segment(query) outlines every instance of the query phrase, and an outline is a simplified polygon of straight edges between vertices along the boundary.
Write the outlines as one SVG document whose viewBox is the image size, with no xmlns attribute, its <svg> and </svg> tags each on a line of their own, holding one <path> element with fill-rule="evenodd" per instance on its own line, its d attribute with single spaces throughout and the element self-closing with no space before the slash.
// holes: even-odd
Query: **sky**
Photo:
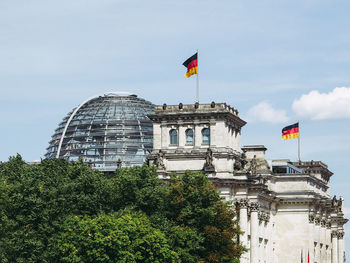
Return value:
<svg viewBox="0 0 350 263">
<path fill-rule="evenodd" d="M 58 1 L 36 0 L 0 0 L 0 161 L 6 161 L 8 157 L 20 153 L 26 161 L 39 160 L 44 154 L 50 138 L 58 124 L 66 114 L 90 96 L 110 91 L 128 91 L 157 104 L 194 103 L 196 78 L 192 77 L 188 79 L 184 78 L 185 69 L 182 63 L 199 49 L 199 99 L 201 103 L 225 102 L 239 110 L 240 116 L 249 123 L 242 130 L 242 145 L 264 145 L 268 148 L 267 159 L 297 159 L 297 140 L 281 141 L 281 129 L 300 120 L 301 160 L 322 160 L 334 174 L 331 179 L 331 194 L 345 197 L 346 217 L 350 218 L 350 183 L 347 166 L 350 155 L 350 23 L 350 0 L 259 0 L 177 1 L 155 0 L 142 1 L 130 0 L 62 0 Z M 346 227 L 346 253 L 350 254 L 350 222 Z"/>
</svg>

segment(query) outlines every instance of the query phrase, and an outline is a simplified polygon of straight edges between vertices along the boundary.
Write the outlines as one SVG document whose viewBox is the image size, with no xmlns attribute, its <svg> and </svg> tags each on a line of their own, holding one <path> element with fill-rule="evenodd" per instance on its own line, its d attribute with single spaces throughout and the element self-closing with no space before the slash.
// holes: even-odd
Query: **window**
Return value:
<svg viewBox="0 0 350 263">
<path fill-rule="evenodd" d="M 177 145 L 178 143 L 178 135 L 177 130 L 173 129 L 171 130 L 170 131 L 170 144 L 173 145 Z"/>
<path fill-rule="evenodd" d="M 186 132 L 186 144 L 189 145 L 193 145 L 193 130 L 191 129 L 187 129 Z"/>
<path fill-rule="evenodd" d="M 202 144 L 204 144 L 209 145 L 210 143 L 210 130 L 209 128 L 206 128 L 202 129 Z"/>
</svg>

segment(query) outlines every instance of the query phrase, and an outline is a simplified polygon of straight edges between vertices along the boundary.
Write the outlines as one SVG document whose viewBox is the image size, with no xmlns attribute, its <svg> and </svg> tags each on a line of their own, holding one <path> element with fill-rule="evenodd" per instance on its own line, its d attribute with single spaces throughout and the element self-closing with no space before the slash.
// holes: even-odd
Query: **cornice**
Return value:
<svg viewBox="0 0 350 263">
<path fill-rule="evenodd" d="M 198 119 L 199 120 L 205 120 L 210 121 L 211 119 L 220 120 L 225 120 L 230 126 L 235 128 L 239 130 L 247 123 L 239 117 L 229 112 L 224 111 L 222 112 L 208 111 L 210 112 L 189 112 L 183 111 L 179 111 L 173 112 L 158 112 L 155 114 L 149 114 L 148 117 L 155 123 L 160 123 L 163 121 L 170 122 L 168 121 L 173 121 L 184 120 L 182 121 Z"/>
</svg>

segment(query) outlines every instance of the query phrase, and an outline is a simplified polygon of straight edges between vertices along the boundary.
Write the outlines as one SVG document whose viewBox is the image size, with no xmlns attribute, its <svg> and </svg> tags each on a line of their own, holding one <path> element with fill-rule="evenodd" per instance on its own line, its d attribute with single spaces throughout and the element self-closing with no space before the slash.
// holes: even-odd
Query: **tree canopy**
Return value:
<svg viewBox="0 0 350 263">
<path fill-rule="evenodd" d="M 223 202 L 215 188 L 204 174 L 187 172 L 182 175 L 172 175 L 169 180 L 159 180 L 155 167 L 142 166 L 129 168 L 118 169 L 113 176 L 105 176 L 99 171 L 89 169 L 81 160 L 69 163 L 61 159 L 44 160 L 38 165 L 27 165 L 19 155 L 0 164 L 0 262 L 162 262 L 186 262 L 230 263 L 237 262 L 244 249 L 237 241 L 237 237 L 240 232 L 234 211 L 229 204 Z"/>
</svg>

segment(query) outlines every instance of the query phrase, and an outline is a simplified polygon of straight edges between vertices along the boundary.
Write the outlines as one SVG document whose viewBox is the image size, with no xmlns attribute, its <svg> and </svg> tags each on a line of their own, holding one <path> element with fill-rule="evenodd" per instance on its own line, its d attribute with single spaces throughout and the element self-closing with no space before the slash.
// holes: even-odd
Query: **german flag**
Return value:
<svg viewBox="0 0 350 263">
<path fill-rule="evenodd" d="M 195 54 L 186 60 L 183 64 L 187 69 L 187 73 L 186 71 L 185 76 L 186 78 L 190 77 L 190 76 L 198 73 L 198 53 L 195 53 Z"/>
<path fill-rule="evenodd" d="M 285 140 L 297 138 L 299 137 L 299 123 L 295 123 L 295 124 L 287 126 L 282 129 L 282 139 Z"/>
</svg>

